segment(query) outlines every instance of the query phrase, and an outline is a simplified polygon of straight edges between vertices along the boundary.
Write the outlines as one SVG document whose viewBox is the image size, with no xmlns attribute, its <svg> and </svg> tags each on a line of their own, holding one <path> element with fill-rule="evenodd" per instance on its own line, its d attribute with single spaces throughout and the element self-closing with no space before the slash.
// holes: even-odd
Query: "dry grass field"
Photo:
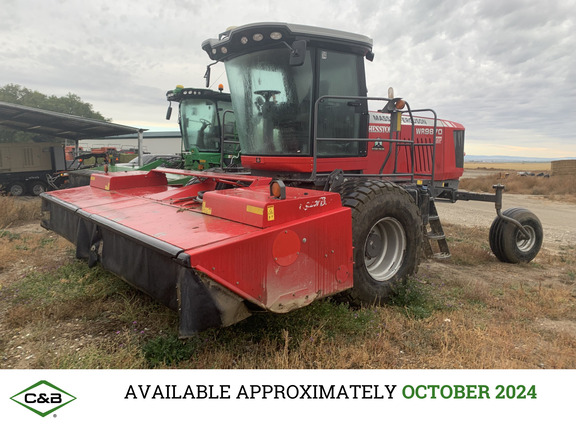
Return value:
<svg viewBox="0 0 576 432">
<path fill-rule="evenodd" d="M 555 176 L 549 177 L 536 175 L 541 173 L 548 174 L 550 169 L 550 163 L 526 164 L 513 164 L 504 163 L 500 164 L 466 164 L 465 169 L 469 172 L 479 171 L 483 174 L 479 176 L 467 176 L 461 179 L 460 189 L 483 192 L 493 192 L 492 185 L 499 183 L 504 184 L 506 193 L 524 194 L 541 196 L 548 199 L 576 203 L 576 175 Z M 530 172 L 536 174 L 532 176 L 522 176 L 517 173 Z"/>
<path fill-rule="evenodd" d="M 497 369 L 576 368 L 576 245 L 553 251 L 544 249 L 530 264 L 514 265 L 500 263 L 491 253 L 487 244 L 488 229 L 455 225 L 445 227 L 453 257 L 443 262 L 423 261 L 416 277 L 398 289 L 398 293 L 389 306 L 359 309 L 327 300 L 285 315 L 261 314 L 227 328 L 207 331 L 190 340 L 182 341 L 177 338 L 177 315 L 98 267 L 89 269 L 86 263 L 74 259 L 71 245 L 58 236 L 39 227 L 40 204 L 38 199 L 18 200 L 0 196 L 0 368 L 11 368 L 282 368 L 366 369 L 373 368 L 492 368 Z"/>
<path fill-rule="evenodd" d="M 529 163 L 531 162 L 523 163 L 497 163 L 475 162 L 465 162 L 465 169 L 468 170 L 482 169 L 500 171 L 520 171 L 543 172 L 550 172 L 551 168 L 551 163 L 547 162 Z"/>
</svg>

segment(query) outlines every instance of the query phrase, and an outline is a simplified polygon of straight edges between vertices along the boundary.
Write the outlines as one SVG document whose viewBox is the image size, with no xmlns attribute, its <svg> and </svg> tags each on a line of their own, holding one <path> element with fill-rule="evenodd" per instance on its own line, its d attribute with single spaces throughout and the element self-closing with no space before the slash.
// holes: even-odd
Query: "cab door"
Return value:
<svg viewBox="0 0 576 432">
<path fill-rule="evenodd" d="M 317 68 L 318 72 L 317 91 L 318 98 L 328 95 L 337 96 L 346 96 L 346 98 L 326 99 L 319 103 L 316 124 L 318 129 L 317 134 L 319 138 L 347 138 L 343 141 L 319 141 L 317 145 L 318 157 L 350 157 L 366 155 L 366 143 L 354 140 L 360 138 L 367 138 L 369 122 L 367 101 L 353 98 L 356 96 L 366 96 L 366 91 L 363 58 L 355 54 L 332 51 L 319 48 L 317 52 Z"/>
</svg>

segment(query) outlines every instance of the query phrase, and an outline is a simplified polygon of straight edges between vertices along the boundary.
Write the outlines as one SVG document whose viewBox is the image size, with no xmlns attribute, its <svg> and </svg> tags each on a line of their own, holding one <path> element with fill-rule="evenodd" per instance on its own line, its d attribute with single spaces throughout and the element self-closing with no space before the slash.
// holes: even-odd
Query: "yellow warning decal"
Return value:
<svg viewBox="0 0 576 432">
<path fill-rule="evenodd" d="M 202 212 L 206 214 L 211 215 L 212 213 L 212 209 L 208 207 L 206 207 L 206 203 L 204 202 L 202 202 Z"/>
<path fill-rule="evenodd" d="M 106 184 L 104 189 L 107 190 L 111 189 L 110 188 L 110 183 L 109 183 L 107 184 Z"/>
<path fill-rule="evenodd" d="M 95 179 L 95 176 L 92 175 L 90 178 L 91 181 Z"/>
<path fill-rule="evenodd" d="M 275 216 L 274 215 L 274 206 L 269 206 L 268 208 L 267 206 L 267 211 L 268 221 L 274 221 Z"/>
<path fill-rule="evenodd" d="M 264 212 L 264 209 L 262 208 L 249 205 L 247 205 L 246 210 L 247 212 L 255 214 L 262 216 Z"/>
</svg>

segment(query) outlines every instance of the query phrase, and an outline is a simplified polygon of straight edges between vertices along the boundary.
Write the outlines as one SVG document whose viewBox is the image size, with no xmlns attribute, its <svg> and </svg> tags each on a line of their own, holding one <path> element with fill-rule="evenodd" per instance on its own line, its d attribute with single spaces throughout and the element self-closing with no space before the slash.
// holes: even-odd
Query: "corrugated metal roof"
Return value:
<svg viewBox="0 0 576 432">
<path fill-rule="evenodd" d="M 0 125 L 22 131 L 75 140 L 89 139 L 115 135 L 121 135 L 138 133 L 141 129 L 133 127 L 67 114 L 23 106 L 4 102 L 0 102 Z"/>
</svg>

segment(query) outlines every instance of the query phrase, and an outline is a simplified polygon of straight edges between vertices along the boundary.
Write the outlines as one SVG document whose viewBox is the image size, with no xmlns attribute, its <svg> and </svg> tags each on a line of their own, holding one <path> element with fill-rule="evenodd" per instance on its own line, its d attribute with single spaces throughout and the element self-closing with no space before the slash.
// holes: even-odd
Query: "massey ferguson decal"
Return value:
<svg viewBox="0 0 576 432">
<path fill-rule="evenodd" d="M 371 113 L 370 123 L 372 127 L 375 124 L 385 124 L 389 125 L 390 121 L 390 114 Z M 434 127 L 434 120 L 430 118 L 415 117 L 413 119 L 416 126 L 427 126 Z M 437 119 L 437 127 L 455 127 L 455 124 L 447 125 L 447 122 L 443 120 Z M 402 116 L 401 118 L 402 124 L 410 125 L 412 120 L 407 116 Z"/>
<path fill-rule="evenodd" d="M 369 127 L 369 133 L 389 133 L 390 129 L 389 125 L 377 125 L 371 124 Z M 434 127 L 416 127 L 416 135 L 434 135 Z M 437 135 L 442 135 L 443 131 L 442 127 L 437 127 L 436 132 Z"/>
<path fill-rule="evenodd" d="M 371 113 L 371 120 L 368 133 L 378 135 L 372 138 L 380 138 L 383 140 L 389 139 L 390 129 L 390 114 Z M 429 142 L 434 134 L 434 120 L 429 118 L 414 117 L 415 133 L 416 138 L 420 137 L 425 142 Z M 444 120 L 436 120 L 436 144 L 441 144 L 443 139 L 444 127 L 455 127 L 455 124 L 448 125 Z M 387 149 L 383 141 L 376 141 L 371 149 L 373 151 L 385 151 Z M 401 119 L 404 133 L 411 127 L 411 121 L 409 117 L 403 116 Z"/>
</svg>

